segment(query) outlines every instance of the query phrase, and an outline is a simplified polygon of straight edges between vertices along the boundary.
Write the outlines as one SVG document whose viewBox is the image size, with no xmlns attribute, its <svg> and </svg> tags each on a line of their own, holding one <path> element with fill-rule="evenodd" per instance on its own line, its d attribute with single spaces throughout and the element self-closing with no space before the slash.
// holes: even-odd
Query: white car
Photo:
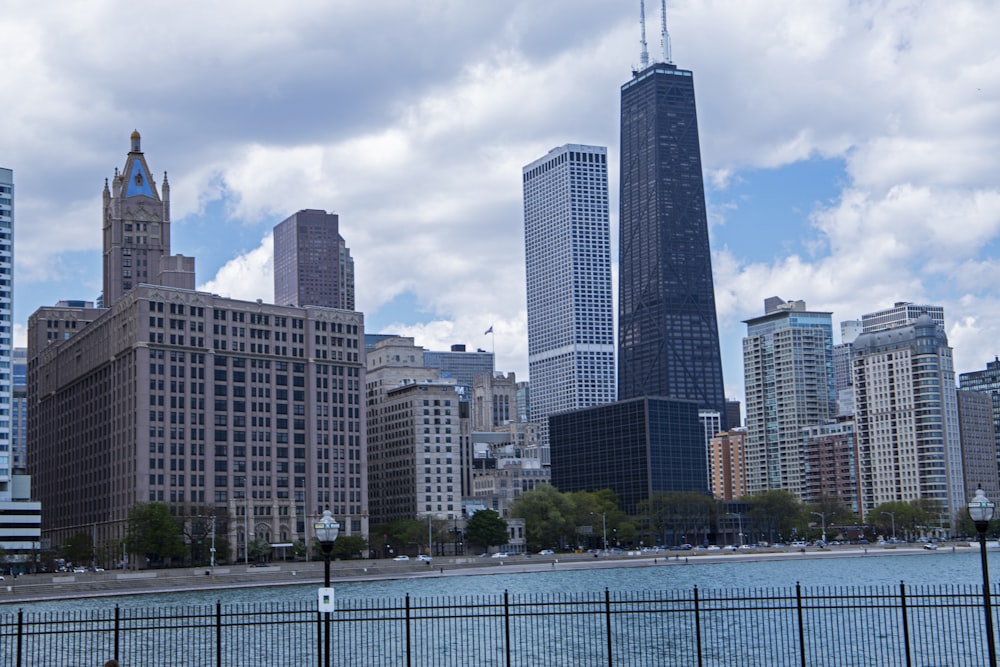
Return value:
<svg viewBox="0 0 1000 667">
<path fill-rule="evenodd" d="M 538 554 L 544 556 L 550 555 L 554 555 L 554 550 L 545 549 L 540 551 L 539 550 Z"/>
<path fill-rule="evenodd" d="M 432 561 L 432 557 L 428 555 L 420 554 L 415 558 L 419 561 L 426 562 L 430 562 Z"/>
<path fill-rule="evenodd" d="M 391 560 L 396 561 L 408 561 L 410 560 L 408 556 L 406 555 L 400 555 L 395 557 Z"/>
<path fill-rule="evenodd" d="M 502 552 L 498 552 L 491 555 L 491 558 L 498 559 L 503 558 L 507 558 L 509 554 Z"/>
</svg>

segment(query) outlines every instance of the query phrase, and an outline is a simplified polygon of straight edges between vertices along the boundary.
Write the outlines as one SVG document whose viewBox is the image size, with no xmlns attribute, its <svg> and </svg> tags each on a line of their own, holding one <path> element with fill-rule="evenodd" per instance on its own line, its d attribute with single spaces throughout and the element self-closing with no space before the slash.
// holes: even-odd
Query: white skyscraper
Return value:
<svg viewBox="0 0 1000 667">
<path fill-rule="evenodd" d="M 13 170 L 0 168 L 0 501 L 11 499 L 11 490 L 13 459 L 12 450 L 11 411 L 13 391 L 12 345 L 12 318 L 13 244 L 14 197 Z"/>
<path fill-rule="evenodd" d="M 553 150 L 523 168 L 523 175 L 530 389 L 530 420 L 540 424 L 539 435 L 544 448 L 548 443 L 547 417 L 553 413 L 612 402 L 616 397 L 615 349 L 611 273 L 610 234 L 606 148 L 569 144 Z"/>
<path fill-rule="evenodd" d="M 962 453 L 952 351 L 937 318 L 927 312 L 907 324 L 864 333 L 854 341 L 852 358 L 861 506 L 862 517 L 883 503 L 935 500 L 941 512 L 938 527 L 946 528 L 964 507 L 967 498 L 963 477 Z"/>
</svg>

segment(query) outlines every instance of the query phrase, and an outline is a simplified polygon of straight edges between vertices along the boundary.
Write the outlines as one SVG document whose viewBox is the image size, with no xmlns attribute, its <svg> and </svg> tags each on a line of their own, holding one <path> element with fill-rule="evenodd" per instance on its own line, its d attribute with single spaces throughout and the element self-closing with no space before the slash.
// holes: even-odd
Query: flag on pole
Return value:
<svg viewBox="0 0 1000 667">
<path fill-rule="evenodd" d="M 484 335 L 488 335 L 493 333 L 493 326 L 491 325 L 484 333 Z"/>
</svg>

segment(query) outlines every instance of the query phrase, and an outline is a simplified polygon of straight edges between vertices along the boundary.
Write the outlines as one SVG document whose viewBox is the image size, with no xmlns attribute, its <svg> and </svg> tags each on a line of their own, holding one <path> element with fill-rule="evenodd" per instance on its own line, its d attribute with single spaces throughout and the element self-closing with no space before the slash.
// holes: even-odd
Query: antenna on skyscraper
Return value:
<svg viewBox="0 0 1000 667">
<path fill-rule="evenodd" d="M 666 0 L 661 0 L 661 45 L 663 52 L 663 56 L 666 63 L 672 64 L 672 60 L 670 39 L 666 23 Z"/>
<path fill-rule="evenodd" d="M 640 62 L 643 69 L 649 66 L 649 60 L 646 37 L 645 23 L 644 0 L 640 0 L 640 14 L 641 36 L 641 53 Z"/>
</svg>

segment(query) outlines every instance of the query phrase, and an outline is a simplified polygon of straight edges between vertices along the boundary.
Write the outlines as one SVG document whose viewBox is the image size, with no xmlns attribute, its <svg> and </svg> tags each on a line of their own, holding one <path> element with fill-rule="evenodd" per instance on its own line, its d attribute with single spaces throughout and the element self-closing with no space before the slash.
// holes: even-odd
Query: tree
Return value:
<svg viewBox="0 0 1000 667">
<path fill-rule="evenodd" d="M 769 490 L 742 499 L 749 504 L 748 517 L 750 521 L 751 531 L 762 534 L 765 541 L 773 542 L 788 539 L 793 535 L 793 529 L 803 524 L 803 509 L 791 492 L 784 490 Z"/>
<path fill-rule="evenodd" d="M 133 506 L 129 513 L 126 546 L 130 554 L 139 554 L 152 561 L 167 560 L 184 557 L 185 548 L 177 521 L 166 504 L 154 502 L 152 503 L 139 503 Z"/>
<path fill-rule="evenodd" d="M 500 517 L 498 513 L 493 510 L 486 509 L 477 511 L 468 520 L 466 526 L 466 536 L 469 541 L 487 548 L 507 544 L 509 540 L 508 526 L 506 521 Z"/>
<path fill-rule="evenodd" d="M 333 558 L 346 560 L 359 558 L 366 554 L 368 546 L 367 542 L 363 537 L 356 535 L 342 536 L 335 540 L 331 554 Z M 321 548 L 317 547 L 318 552 L 322 553 Z"/>
<path fill-rule="evenodd" d="M 548 484 L 540 484 L 533 489 L 520 495 L 511 508 L 511 516 L 525 519 L 525 535 L 527 548 L 532 551 L 549 547 L 564 547 L 569 544 L 570 539 L 575 546 L 577 524 L 576 520 L 577 510 L 567 494 L 560 493 L 556 488 Z"/>
<path fill-rule="evenodd" d="M 271 552 L 271 546 L 267 541 L 261 538 L 256 538 L 248 544 L 248 557 L 262 563 Z"/>
<path fill-rule="evenodd" d="M 86 532 L 78 532 L 69 537 L 62 545 L 61 553 L 64 558 L 75 564 L 91 563 L 94 553 L 91 535 Z"/>
</svg>

